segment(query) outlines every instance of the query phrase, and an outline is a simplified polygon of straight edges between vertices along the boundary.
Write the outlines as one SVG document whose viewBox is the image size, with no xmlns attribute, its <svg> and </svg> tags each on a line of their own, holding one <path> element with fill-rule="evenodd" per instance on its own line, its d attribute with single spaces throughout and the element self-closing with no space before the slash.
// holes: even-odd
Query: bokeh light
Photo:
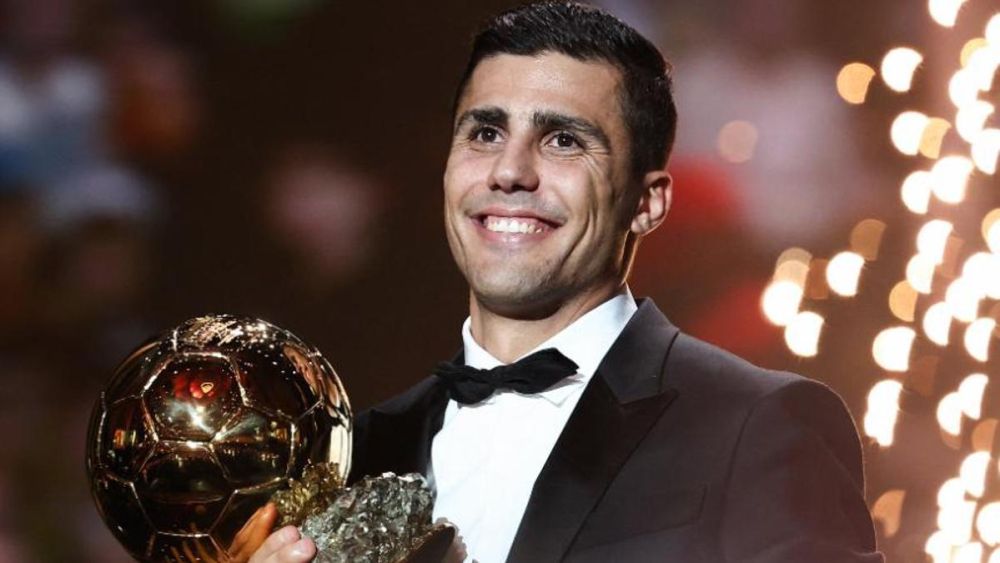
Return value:
<svg viewBox="0 0 1000 563">
<path fill-rule="evenodd" d="M 906 279 L 911 286 L 917 291 L 923 294 L 927 294 L 931 293 L 934 273 L 938 263 L 935 259 L 918 253 L 911 258 L 906 267 Z"/>
<path fill-rule="evenodd" d="M 942 202 L 954 204 L 964 201 L 967 184 L 974 167 L 970 159 L 962 156 L 953 155 L 941 158 L 931 169 L 932 179 L 932 191 Z"/>
<path fill-rule="evenodd" d="M 993 223 L 986 233 L 986 237 L 987 243 L 992 252 L 996 253 L 1000 253 L 1000 221 Z"/>
<path fill-rule="evenodd" d="M 949 310 L 950 315 L 954 318 L 965 323 L 970 323 L 977 318 L 982 296 L 976 291 L 977 286 L 966 278 L 960 277 L 952 281 L 947 288 L 945 295 L 945 302 Z"/>
<path fill-rule="evenodd" d="M 762 309 L 767 319 L 776 326 L 787 326 L 798 313 L 803 294 L 803 288 L 794 282 L 786 280 L 780 280 L 771 283 L 765 291 L 762 298 Z"/>
<path fill-rule="evenodd" d="M 861 256 L 867 261 L 875 261 L 878 257 L 884 234 L 887 227 L 886 223 L 878 219 L 868 218 L 858 222 L 852 229 L 849 237 L 851 250 Z"/>
<path fill-rule="evenodd" d="M 839 72 L 836 81 L 837 90 L 841 97 L 847 102 L 851 104 L 862 104 L 865 100 L 871 83 L 876 73 L 869 65 L 859 62 L 846 64 Z"/>
<path fill-rule="evenodd" d="M 985 483 L 987 471 L 991 461 L 989 452 L 974 452 L 966 457 L 962 463 L 959 472 L 960 478 L 967 493 L 977 498 L 982 496 L 985 490 Z"/>
<path fill-rule="evenodd" d="M 926 114 L 916 111 L 904 111 L 898 115 L 892 124 L 890 131 L 890 138 L 894 146 L 903 154 L 912 156 L 918 154 L 923 136 L 930 119 Z"/>
<path fill-rule="evenodd" d="M 955 122 L 956 130 L 963 139 L 972 144 L 982 132 L 987 120 L 995 111 L 994 105 L 982 100 L 977 100 L 969 104 L 962 106 L 957 113 Z"/>
<path fill-rule="evenodd" d="M 910 354 L 914 339 L 916 335 L 912 328 L 904 326 L 883 329 L 874 339 L 872 349 L 873 356 L 877 364 L 887 371 L 904 372 L 909 369 L 910 361 Z"/>
<path fill-rule="evenodd" d="M 983 555 L 983 545 L 975 541 L 960 546 L 956 549 L 952 559 L 952 563 L 981 563 Z"/>
<path fill-rule="evenodd" d="M 968 375 L 960 384 L 958 390 L 958 394 L 963 414 L 972 419 L 980 419 L 982 412 L 982 403 L 985 390 L 989 382 L 988 378 L 985 374 L 979 373 Z"/>
<path fill-rule="evenodd" d="M 996 321 L 991 318 L 979 318 L 969 324 L 965 333 L 964 342 L 967 352 L 976 360 L 980 362 L 987 362 L 989 358 L 989 350 L 993 333 L 996 327 Z"/>
<path fill-rule="evenodd" d="M 899 400 L 903 387 L 899 381 L 892 379 L 885 379 L 872 386 L 867 399 L 867 408 L 863 423 L 863 428 L 866 435 L 875 439 L 880 446 L 887 447 L 893 444 L 894 432 L 899 410 Z"/>
<path fill-rule="evenodd" d="M 976 294 L 996 299 L 1000 298 L 1000 255 L 986 252 L 976 252 L 967 258 L 962 268 L 962 277 L 972 285 Z"/>
<path fill-rule="evenodd" d="M 940 346 L 947 346 L 949 342 L 949 335 L 952 318 L 950 310 L 944 302 L 937 302 L 928 307 L 924 314 L 922 326 L 925 334 L 930 341 Z"/>
<path fill-rule="evenodd" d="M 1000 12 L 991 17 L 987 23 L 985 31 L 985 38 L 991 45 L 1000 45 Z"/>
<path fill-rule="evenodd" d="M 786 250 L 778 257 L 773 278 L 776 281 L 789 281 L 798 285 L 804 288 L 809 271 L 809 266 L 812 260 L 812 255 L 807 251 L 797 247 L 793 247 Z"/>
<path fill-rule="evenodd" d="M 981 232 L 984 240 L 993 253 L 1000 254 L 1000 208 L 996 208 L 986 213 L 981 223 Z"/>
<path fill-rule="evenodd" d="M 948 90 L 949 96 L 955 107 L 960 108 L 976 101 L 979 93 L 979 86 L 975 75 L 966 68 L 962 68 L 955 72 L 949 81 Z"/>
<path fill-rule="evenodd" d="M 889 297 L 889 306 L 890 310 L 895 317 L 906 322 L 910 322 L 914 321 L 917 302 L 919 295 L 917 291 L 905 280 L 897 283 L 890 292 Z"/>
<path fill-rule="evenodd" d="M 949 235 L 953 232 L 953 224 L 947 221 L 939 219 L 933 219 L 924 224 L 918 232 L 916 244 L 919 253 L 934 260 L 937 265 L 943 261 Z"/>
<path fill-rule="evenodd" d="M 952 545 L 944 533 L 939 530 L 930 535 L 925 543 L 924 548 L 925 553 L 929 555 L 932 559 L 933 563 L 950 563 L 952 549 Z"/>
<path fill-rule="evenodd" d="M 938 422 L 941 429 L 953 436 L 957 436 L 961 434 L 962 422 L 962 402 L 958 392 L 952 392 L 944 395 L 939 402 L 936 413 Z"/>
<path fill-rule="evenodd" d="M 726 123 L 721 129 L 718 135 L 717 142 L 718 151 L 725 160 L 732 163 L 744 163 L 753 158 L 758 139 L 758 131 L 754 125 L 746 121 L 737 120 Z"/>
<path fill-rule="evenodd" d="M 897 533 L 900 527 L 902 510 L 906 494 L 905 490 L 899 489 L 893 489 L 883 492 L 872 506 L 872 515 L 875 520 L 880 523 L 884 532 L 887 537 L 892 537 Z"/>
<path fill-rule="evenodd" d="M 1000 63 L 1000 46 L 989 44 L 986 47 L 976 50 L 970 54 L 965 70 L 970 73 L 978 89 L 985 92 L 991 91 L 995 74 Z"/>
<path fill-rule="evenodd" d="M 941 507 L 938 517 L 938 526 L 950 543 L 955 546 L 964 546 L 971 542 L 976 505 L 975 501 L 961 501 Z"/>
<path fill-rule="evenodd" d="M 940 25 L 946 27 L 954 27 L 960 10 L 966 0 L 928 0 L 928 7 L 931 18 Z"/>
<path fill-rule="evenodd" d="M 991 451 L 996 434 L 998 424 L 998 420 L 994 418 L 988 418 L 977 423 L 970 434 L 970 443 L 974 451 Z"/>
<path fill-rule="evenodd" d="M 896 47 L 887 52 L 882 61 L 880 70 L 883 81 L 891 89 L 898 92 L 906 92 L 911 88 L 914 72 L 923 60 L 923 56 L 914 49 L 906 47 Z"/>
<path fill-rule="evenodd" d="M 831 290 L 842 296 L 853 296 L 857 293 L 860 275 L 865 262 L 862 256 L 853 252 L 846 251 L 839 253 L 832 258 L 827 265 L 826 272 L 826 278 Z"/>
<path fill-rule="evenodd" d="M 804 311 L 797 314 L 788 324 L 785 329 L 785 340 L 790 350 L 798 356 L 807 357 L 815 356 L 818 351 L 818 344 L 824 320 L 819 314 L 809 311 Z"/>
<path fill-rule="evenodd" d="M 946 480 L 939 488 L 936 497 L 938 507 L 941 508 L 954 505 L 962 502 L 966 500 L 965 487 L 960 478 L 957 477 Z"/>
<path fill-rule="evenodd" d="M 969 59 L 974 52 L 981 48 L 985 47 L 990 44 L 987 39 L 983 37 L 977 37 L 967 41 L 963 46 L 960 55 L 960 64 L 964 67 L 968 65 Z"/>
<path fill-rule="evenodd" d="M 983 541 L 989 545 L 994 546 L 1000 543 L 1000 503 L 996 502 L 991 502 L 982 506 L 976 519 L 976 527 L 980 537 Z"/>
<path fill-rule="evenodd" d="M 941 149 L 947 134 L 951 129 L 952 125 L 948 120 L 938 117 L 931 117 L 926 125 L 920 142 L 919 151 L 921 155 L 930 159 L 936 159 L 940 157 Z"/>
<path fill-rule="evenodd" d="M 977 169 L 986 174 L 992 175 L 996 173 L 998 157 L 1000 154 L 1000 130 L 992 128 L 987 128 L 976 134 L 972 142 L 971 155 L 974 163 Z"/>
<path fill-rule="evenodd" d="M 901 187 L 901 197 L 904 204 L 912 213 L 921 214 L 927 214 L 932 193 L 933 176 L 927 171 L 918 170 L 911 173 L 906 177 Z"/>
</svg>

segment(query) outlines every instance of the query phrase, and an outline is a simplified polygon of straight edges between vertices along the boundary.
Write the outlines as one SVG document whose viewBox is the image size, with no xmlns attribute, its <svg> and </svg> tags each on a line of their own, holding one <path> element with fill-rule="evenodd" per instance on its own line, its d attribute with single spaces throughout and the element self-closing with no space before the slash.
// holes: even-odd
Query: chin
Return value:
<svg viewBox="0 0 1000 563">
<path fill-rule="evenodd" d="M 494 313 L 510 318 L 530 319 L 546 317 L 558 308 L 560 291 L 523 277 L 504 276 L 500 279 L 480 279 L 470 284 L 473 295 L 481 306 Z"/>
</svg>

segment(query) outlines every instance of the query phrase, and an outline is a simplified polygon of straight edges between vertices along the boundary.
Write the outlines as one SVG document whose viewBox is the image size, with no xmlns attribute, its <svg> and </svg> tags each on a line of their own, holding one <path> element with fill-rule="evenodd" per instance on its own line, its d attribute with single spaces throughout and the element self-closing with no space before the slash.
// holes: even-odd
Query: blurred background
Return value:
<svg viewBox="0 0 1000 563">
<path fill-rule="evenodd" d="M 320 348 L 342 376 L 356 410 L 363 409 L 410 386 L 458 349 L 467 291 L 451 260 L 441 225 L 441 177 L 449 140 L 451 98 L 476 24 L 514 1 L 348 2 L 337 0 L 178 0 L 159 2 L 95 0 L 1 0 L 0 5 L 0 449 L 0 561 L 125 561 L 90 501 L 83 465 L 84 434 L 92 402 L 117 363 L 146 337 L 201 313 L 224 312 L 264 317 Z M 962 259 L 984 246 L 1000 196 L 982 151 L 964 199 L 939 193 L 911 174 L 945 154 L 968 153 L 972 137 L 996 125 L 991 108 L 957 134 L 952 74 L 980 48 L 1000 47 L 1000 22 L 985 30 L 997 7 L 989 0 L 906 2 L 763 0 L 672 2 L 665 0 L 603 0 L 605 6 L 655 41 L 674 63 L 680 126 L 672 167 L 675 205 L 664 227 L 642 244 L 631 284 L 636 296 L 651 296 L 680 328 L 771 368 L 792 370 L 826 382 L 842 394 L 865 433 L 869 501 L 876 511 L 880 544 L 891 560 L 984 561 L 1000 537 L 996 513 L 986 519 L 998 471 L 992 452 L 996 423 L 989 385 L 957 387 L 972 373 L 995 375 L 997 296 L 980 298 L 971 317 L 945 312 L 950 324 L 926 337 L 920 322 L 936 298 L 944 303 L 945 281 L 961 279 Z M 929 212 L 952 226 L 930 246 L 941 249 L 922 279 L 908 266 Z M 965 354 L 962 335 L 978 320 L 987 352 Z M 938 173 L 966 186 L 967 158 Z M 880 68 L 884 55 L 901 45 L 916 49 L 892 66 Z M 898 115 L 919 110 L 917 131 L 904 132 Z"/>
</svg>

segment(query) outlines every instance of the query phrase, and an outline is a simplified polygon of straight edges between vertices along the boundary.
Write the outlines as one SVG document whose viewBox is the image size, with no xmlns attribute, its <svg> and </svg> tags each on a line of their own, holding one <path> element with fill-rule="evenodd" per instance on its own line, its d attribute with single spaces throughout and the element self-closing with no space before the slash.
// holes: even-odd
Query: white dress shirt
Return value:
<svg viewBox="0 0 1000 563">
<path fill-rule="evenodd" d="M 525 395 L 509 390 L 499 391 L 480 403 L 465 406 L 449 399 L 441 429 L 433 439 L 430 472 L 437 492 L 433 518 L 446 518 L 457 526 L 467 548 L 469 559 L 484 563 L 501 563 L 507 557 L 537 477 L 590 378 L 637 308 L 628 288 L 589 312 L 529 353 L 553 347 L 578 364 L 578 372 L 543 392 L 533 395 Z M 463 325 L 464 359 L 468 366 L 486 369 L 502 364 L 473 339 L 468 318 Z"/>
</svg>

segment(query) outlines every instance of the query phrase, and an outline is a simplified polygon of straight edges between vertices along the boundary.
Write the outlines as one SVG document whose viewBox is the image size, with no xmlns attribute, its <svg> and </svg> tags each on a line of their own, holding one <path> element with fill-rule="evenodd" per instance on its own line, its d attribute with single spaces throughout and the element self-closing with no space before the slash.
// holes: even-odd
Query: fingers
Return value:
<svg viewBox="0 0 1000 563">
<path fill-rule="evenodd" d="M 228 550 L 229 557 L 236 563 L 244 563 L 248 561 L 253 553 L 262 545 L 274 526 L 278 516 L 277 509 L 273 503 L 269 502 L 256 511 L 235 536 Z"/>
<path fill-rule="evenodd" d="M 443 563 L 461 563 L 468 558 L 467 548 L 462 539 L 461 536 L 456 535 L 453 542 L 446 553 Z"/>
<path fill-rule="evenodd" d="M 312 560 L 316 553 L 316 546 L 309 538 L 301 537 L 297 529 L 293 526 L 287 526 L 271 534 L 263 543 L 250 559 L 250 563 L 304 563 Z"/>
</svg>

